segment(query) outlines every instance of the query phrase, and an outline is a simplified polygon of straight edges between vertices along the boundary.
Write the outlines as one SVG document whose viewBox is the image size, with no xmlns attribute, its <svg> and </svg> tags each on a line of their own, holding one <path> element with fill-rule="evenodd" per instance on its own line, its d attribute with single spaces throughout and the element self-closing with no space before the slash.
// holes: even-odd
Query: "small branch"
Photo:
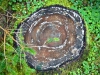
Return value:
<svg viewBox="0 0 100 75">
<path fill-rule="evenodd" d="M 4 55 L 6 59 L 5 47 L 6 37 L 6 33 L 4 31 Z"/>
<path fill-rule="evenodd" d="M 24 47 L 18 43 L 18 41 L 17 41 L 10 35 L 9 31 L 8 31 L 0 26 L 0 27 L 5 33 L 9 35 L 9 37 L 17 43 L 22 49 L 23 51 Z"/>
<path fill-rule="evenodd" d="M 6 42 L 6 33 L 4 31 L 4 52 L 5 62 L 6 60 L 7 61 L 6 53 L 5 50 L 6 46 L 5 48 Z M 7 62 L 6 63 L 7 66 Z"/>
</svg>

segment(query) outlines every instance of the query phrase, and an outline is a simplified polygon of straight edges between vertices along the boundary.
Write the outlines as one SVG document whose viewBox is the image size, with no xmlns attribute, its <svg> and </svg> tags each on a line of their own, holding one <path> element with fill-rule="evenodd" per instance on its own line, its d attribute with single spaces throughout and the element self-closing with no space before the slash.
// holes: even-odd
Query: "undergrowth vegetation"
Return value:
<svg viewBox="0 0 100 75">
<path fill-rule="evenodd" d="M 61 71 L 60 75 L 100 75 L 100 0 L 0 0 L 0 75 L 43 75 L 58 75 L 60 74 L 56 71 L 53 71 L 53 73 L 49 72 L 45 73 L 42 72 L 38 73 L 33 69 L 30 68 L 26 63 L 26 61 L 23 55 L 22 56 L 19 50 L 23 49 L 21 48 L 14 48 L 14 46 L 13 41 L 17 42 L 16 41 L 13 37 L 14 32 L 16 29 L 19 23 L 26 19 L 27 17 L 41 7 L 43 7 L 56 4 L 63 5 L 63 6 L 71 8 L 78 11 L 81 15 L 85 22 L 86 32 L 86 48 L 83 53 L 80 59 L 77 60 L 72 62 L 72 63 L 65 65 L 66 67 L 63 68 L 63 67 L 59 69 Z M 50 42 L 54 39 L 48 39 L 48 42 Z M 59 41 L 59 38 L 55 38 L 54 40 Z M 35 54 L 35 52 L 32 53 Z"/>
</svg>

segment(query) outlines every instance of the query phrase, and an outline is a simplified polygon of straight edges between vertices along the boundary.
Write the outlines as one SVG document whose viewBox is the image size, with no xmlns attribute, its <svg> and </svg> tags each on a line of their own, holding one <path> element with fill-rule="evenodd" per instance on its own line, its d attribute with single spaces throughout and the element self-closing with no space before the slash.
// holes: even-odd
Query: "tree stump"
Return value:
<svg viewBox="0 0 100 75">
<path fill-rule="evenodd" d="M 17 43 L 16 44 L 18 48 L 20 43 L 21 44 L 23 45 L 23 43 L 28 47 L 36 51 L 36 53 L 37 54 L 33 55 L 29 52 L 25 52 L 26 56 L 26 58 L 28 65 L 37 70 L 46 70 L 53 69 L 58 67 L 64 63 L 68 63 L 68 62 L 73 60 L 80 56 L 84 48 L 85 44 L 85 31 L 84 22 L 83 20 L 77 11 L 71 9 L 58 5 L 51 5 L 53 6 L 45 7 L 41 8 L 29 16 L 25 21 L 20 24 L 15 34 L 15 39 L 19 42 Z"/>
</svg>

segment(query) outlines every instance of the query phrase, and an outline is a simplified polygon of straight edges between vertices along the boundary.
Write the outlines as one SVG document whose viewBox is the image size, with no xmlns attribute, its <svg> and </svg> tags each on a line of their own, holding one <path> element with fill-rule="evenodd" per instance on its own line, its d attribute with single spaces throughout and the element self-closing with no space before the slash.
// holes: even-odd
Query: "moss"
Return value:
<svg viewBox="0 0 100 75">
<path fill-rule="evenodd" d="M 48 0 L 45 2 L 45 6 L 56 5 L 56 4 L 61 5 L 66 7 L 70 7 L 71 6 L 71 2 L 70 2 L 67 0 Z"/>
</svg>

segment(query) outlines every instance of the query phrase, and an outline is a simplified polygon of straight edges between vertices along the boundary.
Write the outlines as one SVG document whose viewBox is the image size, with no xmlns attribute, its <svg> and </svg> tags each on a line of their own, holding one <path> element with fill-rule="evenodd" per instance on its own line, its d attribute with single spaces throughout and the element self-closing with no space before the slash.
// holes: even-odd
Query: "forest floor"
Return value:
<svg viewBox="0 0 100 75">
<path fill-rule="evenodd" d="M 32 0 L 0 0 L 0 75 L 100 75 L 100 0 Z M 71 62 L 72 63 L 67 64 L 63 67 L 61 67 L 55 70 L 44 72 L 37 72 L 36 70 L 32 69 L 26 64 L 26 60 L 23 58 L 21 58 L 21 55 L 17 52 L 19 49 L 14 48 L 13 43 L 13 41 L 16 41 L 13 37 L 14 32 L 19 24 L 20 23 L 24 21 L 30 14 L 34 12 L 41 7 L 43 7 L 51 5 L 55 5 L 56 4 L 62 5 L 64 6 L 78 11 L 81 15 L 85 22 L 86 32 L 86 46 L 84 51 L 81 57 L 75 61 Z"/>
</svg>

